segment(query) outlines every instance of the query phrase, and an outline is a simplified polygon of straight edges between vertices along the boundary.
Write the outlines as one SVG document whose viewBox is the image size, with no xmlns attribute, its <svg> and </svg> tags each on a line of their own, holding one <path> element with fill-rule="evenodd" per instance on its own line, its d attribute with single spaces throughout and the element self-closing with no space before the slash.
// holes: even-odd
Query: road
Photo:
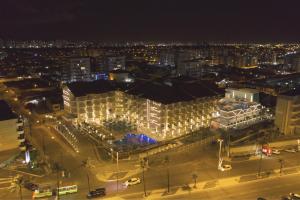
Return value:
<svg viewBox="0 0 300 200">
<path fill-rule="evenodd" d="M 216 148 L 212 147 L 205 150 L 205 151 L 193 149 L 187 152 L 179 152 L 169 153 L 170 161 L 169 167 L 170 175 L 170 186 L 181 186 L 185 184 L 193 182 L 192 175 L 195 174 L 198 176 L 198 181 L 205 181 L 236 176 L 242 176 L 246 174 L 254 174 L 258 172 L 259 164 L 259 159 L 235 162 L 231 163 L 233 169 L 230 171 L 222 172 L 217 169 L 217 163 Z M 163 164 L 164 155 L 162 154 L 149 160 L 150 168 L 145 173 L 147 188 L 150 191 L 161 188 L 167 188 L 167 166 Z M 300 164 L 300 152 L 292 153 L 283 152 L 279 155 L 274 155 L 270 157 L 263 158 L 262 163 L 262 171 L 272 171 L 280 168 L 279 158 L 284 159 L 284 168 L 288 167 L 297 166 Z M 144 190 L 142 184 L 127 189 L 124 193 L 132 193 Z M 139 173 L 136 177 L 143 177 Z"/>
<path fill-rule="evenodd" d="M 228 187 L 221 187 L 217 189 L 210 189 L 206 191 L 200 192 L 193 192 L 193 191 L 189 194 L 185 194 L 167 197 L 163 199 L 202 199 L 225 200 L 255 200 L 259 197 L 262 197 L 268 200 L 280 200 L 282 196 L 288 195 L 291 192 L 296 193 L 300 193 L 300 175 L 289 175 L 284 177 L 272 178 L 264 180 L 250 182 Z"/>
</svg>

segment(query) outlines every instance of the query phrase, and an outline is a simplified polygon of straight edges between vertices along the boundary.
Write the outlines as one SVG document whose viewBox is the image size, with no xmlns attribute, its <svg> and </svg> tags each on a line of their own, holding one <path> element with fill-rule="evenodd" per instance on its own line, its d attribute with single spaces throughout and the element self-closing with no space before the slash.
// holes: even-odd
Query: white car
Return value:
<svg viewBox="0 0 300 200">
<path fill-rule="evenodd" d="M 285 149 L 284 151 L 291 153 L 296 153 L 297 152 L 296 149 Z"/>
<path fill-rule="evenodd" d="M 232 166 L 228 164 L 224 164 L 226 165 L 222 165 L 220 168 L 221 171 L 228 171 L 232 169 Z"/>
<path fill-rule="evenodd" d="M 299 199 L 300 200 L 300 194 L 292 193 L 290 193 L 289 196 L 290 196 L 292 200 L 298 200 Z"/>
<path fill-rule="evenodd" d="M 277 149 L 272 149 L 272 154 L 274 154 L 279 155 L 280 153 L 281 152 Z"/>
<path fill-rule="evenodd" d="M 126 187 L 129 186 L 140 184 L 141 182 L 140 178 L 132 178 L 128 180 L 122 185 L 125 185 Z"/>
</svg>

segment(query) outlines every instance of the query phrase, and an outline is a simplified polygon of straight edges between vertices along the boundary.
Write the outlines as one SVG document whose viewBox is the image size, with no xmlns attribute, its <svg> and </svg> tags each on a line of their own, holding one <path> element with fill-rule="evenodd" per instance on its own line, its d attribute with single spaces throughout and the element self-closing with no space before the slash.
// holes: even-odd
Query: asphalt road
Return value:
<svg viewBox="0 0 300 200">
<path fill-rule="evenodd" d="M 287 195 L 291 192 L 296 193 L 300 193 L 300 175 L 288 175 L 288 176 L 273 178 L 262 180 L 245 183 L 230 187 L 221 187 L 217 189 L 210 189 L 206 191 L 196 193 L 192 191 L 189 195 L 188 191 L 187 194 L 172 196 L 168 197 L 164 197 L 164 199 L 199 199 L 199 200 L 203 199 L 224 200 L 255 200 L 259 197 L 262 197 L 268 200 L 281 200 L 281 197 Z"/>
</svg>

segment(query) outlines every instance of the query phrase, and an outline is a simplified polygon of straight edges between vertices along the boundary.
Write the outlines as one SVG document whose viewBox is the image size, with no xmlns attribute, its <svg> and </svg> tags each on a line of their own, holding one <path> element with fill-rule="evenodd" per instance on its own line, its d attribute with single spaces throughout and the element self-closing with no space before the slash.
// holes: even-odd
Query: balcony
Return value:
<svg viewBox="0 0 300 200">
<path fill-rule="evenodd" d="M 26 135 L 23 134 L 19 135 L 17 139 L 21 142 L 24 142 L 25 140 L 25 136 Z"/>
<path fill-rule="evenodd" d="M 20 127 L 18 127 L 17 130 L 18 134 L 24 134 L 24 129 Z"/>
<path fill-rule="evenodd" d="M 23 126 L 23 120 L 19 118 L 16 123 L 17 123 L 18 128 L 19 126 Z"/>
<path fill-rule="evenodd" d="M 22 151 L 26 151 L 26 146 L 25 142 L 21 142 L 19 146 L 20 150 Z"/>
</svg>

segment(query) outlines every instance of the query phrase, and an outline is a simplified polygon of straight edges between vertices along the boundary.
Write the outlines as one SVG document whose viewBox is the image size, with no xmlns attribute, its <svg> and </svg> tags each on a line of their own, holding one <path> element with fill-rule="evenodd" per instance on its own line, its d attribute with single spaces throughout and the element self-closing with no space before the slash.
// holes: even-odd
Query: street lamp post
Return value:
<svg viewBox="0 0 300 200">
<path fill-rule="evenodd" d="M 222 147 L 223 139 L 218 139 L 219 145 L 219 156 L 218 169 L 221 169 L 222 165 L 221 151 Z"/>
</svg>

